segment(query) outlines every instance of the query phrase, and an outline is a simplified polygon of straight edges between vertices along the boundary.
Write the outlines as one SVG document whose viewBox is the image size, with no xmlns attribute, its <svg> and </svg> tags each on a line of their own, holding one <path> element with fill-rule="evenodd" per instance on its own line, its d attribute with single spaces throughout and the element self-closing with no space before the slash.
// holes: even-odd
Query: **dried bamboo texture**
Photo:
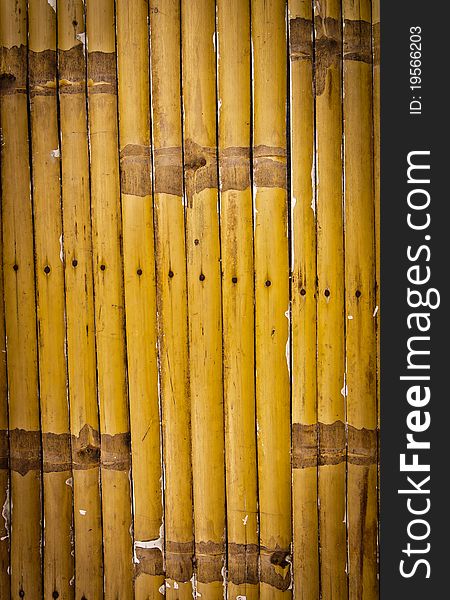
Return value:
<svg viewBox="0 0 450 600">
<path fill-rule="evenodd" d="M 314 119 L 313 70 L 313 36 L 312 3 L 299 0 L 291 0 L 288 5 L 289 11 L 290 84 L 291 196 L 291 259 L 292 277 L 291 300 L 292 346 L 292 451 L 293 555 L 294 591 L 295 598 L 314 599 L 319 597 L 318 513 L 317 502 L 317 445 L 316 334 L 316 256 Z"/>
<path fill-rule="evenodd" d="M 182 130 L 180 92 L 180 4 L 178 0 L 153 0 L 150 4 L 153 138 L 154 160 L 154 187 L 159 326 L 160 377 L 162 409 L 164 464 L 164 503 L 166 594 L 167 599 L 191 600 L 192 596 L 193 559 L 194 549 L 191 450 L 187 298 L 186 259 L 183 187 Z"/>
<path fill-rule="evenodd" d="M 260 561 L 260 597 L 273 599 L 292 596 L 290 585 L 291 519 L 290 401 L 289 361 L 285 351 L 289 346 L 289 254 L 287 232 L 288 222 L 287 205 L 286 129 L 287 51 L 285 3 L 279 0 L 253 0 L 251 5 L 252 15 L 252 35 L 254 70 L 253 141 L 253 174 L 255 213 L 255 303 L 256 391 L 258 446 Z"/>
<path fill-rule="evenodd" d="M 60 113 L 61 175 L 65 277 L 67 351 L 74 507 L 75 598 L 101 598 L 103 594 L 103 573 L 100 474 L 99 462 L 100 452 L 99 420 L 97 398 L 91 225 L 86 100 L 86 55 L 84 43 L 85 27 L 83 0 L 58 4 L 58 84 Z"/>
<path fill-rule="evenodd" d="M 27 48 L 26 3 L 7 0 L 0 5 L 0 34 L 2 83 L 1 94 L 1 120 L 2 134 L 1 157 L 4 299 L 7 346 L 9 410 L 9 432 L 11 479 L 11 516 L 7 518 L 11 541 L 11 597 L 27 594 L 27 598 L 40 599 L 42 594 L 41 551 L 41 449 L 38 392 L 36 323 L 33 245 L 33 232 L 30 175 L 27 105 Z"/>
<path fill-rule="evenodd" d="M 135 599 L 156 598 L 164 581 L 163 558 L 163 511 L 161 487 L 162 480 L 160 426 L 158 388 L 156 313 L 156 289 L 150 145 L 149 49 L 148 34 L 148 4 L 140 0 L 116 0 L 118 81 L 121 195 L 122 201 L 125 305 L 127 344 L 129 400 L 132 459 L 134 534 Z"/>
<path fill-rule="evenodd" d="M 67 484 L 72 474 L 67 390 L 66 386 L 64 269 L 62 243 L 62 223 L 60 185 L 60 155 L 58 129 L 56 76 L 56 13 L 46 0 L 30 0 L 28 4 L 29 50 L 29 93 L 31 124 L 31 141 L 32 189 L 35 247 L 35 260 L 38 331 L 40 408 L 43 461 L 43 487 L 44 511 L 43 544 L 44 596 L 74 598 L 73 576 L 74 568 L 72 549 L 72 486 Z"/>
<path fill-rule="evenodd" d="M 342 185 L 342 40 L 341 7 L 340 0 L 333 0 L 325 3 L 319 2 L 314 3 L 315 48 L 316 135 L 317 212 L 318 337 L 317 350 L 318 364 L 319 474 L 319 508 L 321 591 L 323 599 L 347 599 L 346 497 L 346 445 L 345 432 L 346 404 L 344 289 L 343 208 Z"/>
<path fill-rule="evenodd" d="M 254 334 L 253 219 L 250 158 L 251 91 L 250 2 L 219 0 L 217 4 L 219 163 L 221 222 L 222 292 L 226 470 L 228 592 L 229 598 L 244 597 L 251 600 L 259 597 L 258 580 L 258 546 L 255 387 Z"/>
<path fill-rule="evenodd" d="M 126 384 L 126 363 L 124 324 L 123 272 L 121 246 L 121 217 L 118 146 L 114 0 L 88 0 L 86 4 L 88 101 L 93 252 L 98 391 L 100 414 L 103 543 L 104 567 L 104 598 L 132 598 L 133 591 L 132 539 L 131 535 L 132 517 L 130 487 L 130 441 L 128 404 Z"/>
<path fill-rule="evenodd" d="M 374 313 L 375 305 L 374 198 L 373 182 L 371 12 L 369 0 L 343 0 L 344 133 L 345 213 L 345 288 L 347 323 L 346 329 L 347 383 L 347 468 L 348 472 L 347 495 L 349 574 L 349 599 L 373 599 L 378 597 L 377 564 L 377 452 L 376 429 L 377 422 L 376 381 L 376 337 Z"/>
<path fill-rule="evenodd" d="M 184 118 L 184 135 L 183 142 L 186 209 L 187 276 L 188 280 L 191 414 L 195 549 L 197 592 L 213 600 L 223 597 L 225 540 L 224 431 L 222 369 L 221 281 L 216 146 L 216 63 L 215 40 L 215 0 L 200 0 L 196 2 L 182 0 L 181 20 L 182 26 L 182 87 Z"/>
</svg>

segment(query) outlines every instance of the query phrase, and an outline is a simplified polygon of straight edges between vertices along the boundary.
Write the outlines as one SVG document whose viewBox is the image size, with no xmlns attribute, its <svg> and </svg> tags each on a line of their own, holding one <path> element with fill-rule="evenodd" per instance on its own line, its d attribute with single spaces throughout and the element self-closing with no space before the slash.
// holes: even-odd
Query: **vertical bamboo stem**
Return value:
<svg viewBox="0 0 450 600">
<path fill-rule="evenodd" d="M 286 348 L 289 343 L 289 260 L 287 229 L 286 112 L 287 67 L 285 2 L 281 0 L 252 0 L 252 37 L 254 57 L 254 106 L 253 167 L 255 194 L 255 289 L 256 311 L 256 392 L 258 431 L 258 453 L 261 577 L 260 594 L 262 598 L 291 597 L 290 584 L 291 580 L 289 559 L 291 542 L 290 383 Z"/>
<path fill-rule="evenodd" d="M 192 414 L 192 443 L 195 550 L 197 569 L 197 592 L 213 600 L 223 597 L 223 584 L 225 513 L 222 365 L 221 281 L 216 150 L 216 101 L 215 4 L 214 0 L 200 0 L 196 2 L 182 0 L 182 86 L 184 109 L 184 162 L 186 193 L 186 224 L 189 313 L 190 372 Z"/>
<path fill-rule="evenodd" d="M 341 66 L 342 46 L 341 4 L 339 0 L 324 3 L 316 1 L 314 6 L 315 34 L 315 61 L 317 172 L 317 241 L 318 245 L 317 262 L 318 286 L 318 406 L 319 428 L 319 508 L 321 572 L 321 592 L 324 599 L 347 599 L 346 503 L 345 424 L 346 412 L 344 289 L 343 207 L 342 188 L 342 70 Z"/>
<path fill-rule="evenodd" d="M 250 159 L 251 82 L 250 25 L 250 2 L 219 0 L 217 16 L 218 60 L 218 83 L 219 163 L 221 203 L 221 248 L 223 275 L 222 291 L 223 314 L 224 389 L 227 498 L 228 564 L 228 593 L 230 598 L 245 597 L 250 600 L 258 597 L 258 553 L 256 434 L 254 365 L 254 286 L 252 202 Z"/>
<path fill-rule="evenodd" d="M 6 331 L 8 346 L 9 425 L 11 479 L 11 597 L 16 598 L 25 593 L 28 598 L 39 600 L 42 594 L 41 561 L 41 522 L 40 433 L 37 370 L 37 344 L 36 337 L 32 210 L 31 206 L 27 107 L 27 38 L 25 1 L 8 0 L 0 4 L 0 33 L 2 86 L 1 93 L 1 112 L 2 142 L 1 146 L 4 292 Z"/>
<path fill-rule="evenodd" d="M 294 551 L 293 549 L 294 592 L 296 597 L 311 600 L 319 597 L 318 515 L 317 500 L 317 451 L 316 326 L 316 258 L 315 185 L 313 63 L 313 36 L 312 3 L 299 0 L 289 0 L 291 103 L 291 180 L 292 184 L 291 213 L 292 313 L 292 417 L 293 473 L 292 486 Z"/>
<path fill-rule="evenodd" d="M 85 35 L 85 26 L 83 0 L 71 2 L 60 2 L 57 7 L 58 37 L 58 54 L 62 187 L 65 275 L 67 346 L 68 373 L 72 450 L 74 506 L 74 536 L 76 575 L 75 582 L 75 598 L 101 598 L 103 594 L 102 534 L 99 460 L 100 456 L 99 420 L 97 398 L 92 254 L 87 123 L 86 106 L 86 57 L 85 48 L 81 41 Z"/>
<path fill-rule="evenodd" d="M 8 391 L 6 354 L 7 350 L 5 328 L 3 265 L 3 254 L 2 227 L 0 222 L 0 505 L 1 509 L 0 528 L 0 598 L 10 598 L 11 585 L 10 568 L 11 563 L 10 550 L 10 513 L 11 509 L 10 498 L 9 442 L 8 435 Z M 1 90 L 0 92 L 0 104 L 1 102 Z"/>
<path fill-rule="evenodd" d="M 135 586 L 135 599 L 157 597 L 164 582 L 163 555 L 163 512 L 161 486 L 161 452 L 157 359 L 156 292 L 150 146 L 150 130 L 148 4 L 140 0 L 116 0 L 120 156 L 123 229 L 125 304 L 126 323 L 133 485 Z"/>
<path fill-rule="evenodd" d="M 30 0 L 28 7 L 29 49 L 29 65 L 32 165 L 32 186 L 35 244 L 39 357 L 39 372 L 43 469 L 44 524 L 43 541 L 44 597 L 50 597 L 56 594 L 62 597 L 70 598 L 74 596 L 74 588 L 70 584 L 74 574 L 72 550 L 72 487 L 65 483 L 72 475 L 69 429 L 68 402 L 66 384 L 64 293 L 64 277 L 62 247 L 62 223 L 60 189 L 60 155 L 58 129 L 56 76 L 56 13 L 46 0 Z"/>
<path fill-rule="evenodd" d="M 349 598 L 353 600 L 373 599 L 378 597 L 376 551 L 377 524 L 376 405 L 376 344 L 374 311 L 375 305 L 374 201 L 373 181 L 371 19 L 370 0 L 343 0 L 344 78 L 344 162 L 345 184 L 345 272 L 347 321 L 346 344 L 347 361 L 348 479 Z"/>
<path fill-rule="evenodd" d="M 189 600 L 192 596 L 193 558 L 194 550 L 193 527 L 192 485 L 188 343 L 186 259 L 183 191 L 182 127 L 180 95 L 180 2 L 176 0 L 152 0 L 150 4 L 154 169 L 154 180 L 159 326 L 160 373 L 162 403 L 165 495 L 164 499 L 166 595 L 169 599 Z"/>
<path fill-rule="evenodd" d="M 92 215 L 95 305 L 99 404 L 100 409 L 102 498 L 104 564 L 104 594 L 107 599 L 119 598 L 125 600 L 133 596 L 133 573 L 131 527 L 132 521 L 130 491 L 130 450 L 125 359 L 123 282 L 121 247 L 121 218 L 118 149 L 116 67 L 114 17 L 114 0 L 87 0 L 86 13 L 88 56 L 88 100 Z"/>
</svg>

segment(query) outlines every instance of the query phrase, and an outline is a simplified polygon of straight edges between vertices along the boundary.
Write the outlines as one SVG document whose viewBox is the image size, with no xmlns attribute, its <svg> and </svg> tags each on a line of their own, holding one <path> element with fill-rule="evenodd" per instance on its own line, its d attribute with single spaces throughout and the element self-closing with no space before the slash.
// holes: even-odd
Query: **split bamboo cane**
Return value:
<svg viewBox="0 0 450 600">
<path fill-rule="evenodd" d="M 0 262 L 0 506 L 1 510 L 0 527 L 0 598 L 10 598 L 10 513 L 11 509 L 10 500 L 9 442 L 8 437 L 8 396 L 7 373 L 5 324 L 3 272 L 3 262 Z M 3 244 L 1 240 L 1 233 L 2 229 L 0 223 L 0 256 L 3 256 Z M 0 103 L 1 101 L 1 89 L 0 91 Z"/>
<path fill-rule="evenodd" d="M 351 600 L 371 600 L 378 597 L 376 552 L 377 530 L 377 509 L 376 372 L 375 297 L 374 206 L 373 174 L 372 111 L 371 9 L 370 0 L 343 0 L 344 97 L 343 101 L 344 119 L 345 226 L 345 279 L 347 323 L 346 332 L 347 378 L 347 441 L 348 497 L 347 502 L 349 557 L 349 596 Z"/>
<path fill-rule="evenodd" d="M 42 593 L 41 552 L 41 493 L 40 460 L 41 450 L 38 393 L 37 356 L 32 211 L 30 191 L 29 150 L 27 107 L 27 38 L 25 1 L 7 0 L 0 3 L 0 34 L 2 83 L 0 113 L 2 132 L 1 152 L 4 292 L 8 370 L 10 461 L 11 471 L 11 520 L 8 527 L 11 535 L 11 598 L 26 594 L 27 598 L 40 600 Z"/>
<path fill-rule="evenodd" d="M 251 88 L 250 19 L 250 2 L 219 0 L 217 5 L 219 158 L 221 221 L 221 248 L 223 275 L 222 285 L 226 474 L 228 552 L 228 593 L 230 598 L 244 597 L 248 600 L 258 598 L 258 553 L 256 431 L 254 361 L 254 308 L 253 219 L 250 156 Z"/>
<path fill-rule="evenodd" d="M 158 389 L 155 268 L 150 143 L 149 51 L 148 28 L 148 4 L 140 0 L 116 0 L 119 119 L 121 195 L 122 199 L 125 304 L 132 460 L 134 530 L 135 599 L 156 598 L 164 581 L 163 556 L 163 522 L 160 423 Z"/>
<path fill-rule="evenodd" d="M 132 538 L 131 533 L 132 517 L 130 491 L 130 445 L 125 360 L 123 277 L 121 247 L 121 222 L 118 145 L 115 37 L 114 24 L 114 0 L 87 0 L 86 15 L 88 58 L 88 100 L 92 219 L 98 386 L 100 411 L 102 502 L 104 562 L 104 593 L 106 598 L 118 598 L 125 600 L 133 596 Z"/>
<path fill-rule="evenodd" d="M 325 3 L 314 2 L 315 38 L 315 66 L 317 169 L 317 220 L 318 322 L 318 406 L 319 428 L 319 509 L 321 592 L 324 599 L 347 599 L 346 502 L 346 467 L 345 412 L 346 408 L 344 291 L 343 209 L 342 186 L 342 69 L 341 65 L 342 45 L 341 4 L 339 0 L 333 0 Z"/>
<path fill-rule="evenodd" d="M 260 597 L 273 599 L 291 596 L 290 583 L 291 522 L 290 401 L 289 360 L 285 353 L 289 343 L 289 257 L 287 227 L 286 115 L 287 63 L 285 2 L 281 0 L 252 0 L 252 34 L 254 69 L 254 109 L 253 164 L 255 215 L 255 299 L 256 321 L 256 398 L 257 408 L 260 537 Z"/>
<path fill-rule="evenodd" d="M 225 508 L 222 364 L 221 281 L 216 147 L 216 91 L 215 0 L 200 0 L 196 2 L 182 0 L 182 88 L 184 111 L 184 166 L 186 203 L 187 274 L 188 278 L 190 366 L 194 519 L 197 592 L 211 600 L 223 598 L 225 538 Z"/>
<path fill-rule="evenodd" d="M 164 500 L 166 599 L 190 600 L 192 596 L 193 558 L 194 550 L 193 526 L 192 484 L 188 344 L 186 258 L 183 187 L 182 129 L 180 94 L 180 0 L 152 0 L 150 6 L 154 173 L 155 219 L 159 324 L 159 340 L 164 462 Z"/>
<path fill-rule="evenodd" d="M 318 512 L 317 505 L 317 436 L 316 293 L 316 257 L 314 117 L 313 74 L 313 36 L 312 3 L 299 0 L 290 0 L 288 4 L 289 12 L 291 135 L 291 256 L 292 272 L 291 307 L 292 339 L 292 457 L 293 549 L 294 594 L 296 598 L 307 600 L 319 598 Z"/>
<path fill-rule="evenodd" d="M 84 43 L 85 27 L 83 0 L 72 2 L 59 2 L 57 6 L 58 38 L 58 82 L 60 114 L 61 161 L 65 276 L 68 379 L 69 388 L 74 504 L 75 598 L 102 598 L 103 592 L 102 532 L 99 459 L 100 455 L 99 420 L 97 398 L 91 228 L 86 100 L 86 55 Z"/>
<path fill-rule="evenodd" d="M 31 124 L 31 155 L 37 301 L 40 406 L 43 461 L 43 488 L 44 510 L 43 545 L 44 597 L 74 598 L 73 576 L 74 568 L 72 549 L 72 487 L 66 483 L 72 476 L 68 405 L 66 382 L 64 291 L 64 281 L 60 184 L 60 156 L 58 126 L 56 78 L 56 13 L 46 0 L 30 0 L 28 4 L 29 59 L 29 93 Z"/>
</svg>

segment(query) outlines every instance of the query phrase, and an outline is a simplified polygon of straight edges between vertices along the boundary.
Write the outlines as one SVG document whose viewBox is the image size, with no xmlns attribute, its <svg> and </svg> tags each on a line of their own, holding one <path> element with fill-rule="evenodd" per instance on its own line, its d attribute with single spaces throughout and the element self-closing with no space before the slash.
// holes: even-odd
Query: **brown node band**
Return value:
<svg viewBox="0 0 450 600">
<path fill-rule="evenodd" d="M 107 434 L 101 434 L 101 466 L 105 469 L 119 471 L 128 471 L 130 468 L 130 450 L 130 432 L 118 433 L 113 435 Z"/>
<path fill-rule="evenodd" d="M 259 145 L 253 148 L 254 176 L 254 184 L 258 187 L 265 187 L 286 189 L 287 185 L 287 176 L 286 153 L 285 148 L 276 147 L 272 147 L 264 145 Z"/>
<path fill-rule="evenodd" d="M 98 467 L 100 463 L 100 436 L 98 432 L 86 423 L 81 430 L 78 436 L 72 435 L 72 451 L 73 469 L 81 470 Z"/>
<path fill-rule="evenodd" d="M 156 576 L 164 576 L 164 564 L 162 552 L 159 548 L 140 548 L 135 545 L 135 555 L 136 559 L 135 566 L 135 578 L 142 574 L 146 574 Z"/>
<path fill-rule="evenodd" d="M 368 429 L 364 428 L 360 429 L 348 426 L 348 461 L 350 464 L 368 466 L 377 463 L 377 449 L 378 431 L 375 429 Z"/>
<path fill-rule="evenodd" d="M 224 556 L 225 548 L 223 543 L 217 543 L 212 541 L 204 542 L 195 542 L 195 562 L 197 569 L 197 578 L 200 583 L 209 583 L 223 580 L 222 573 L 222 569 L 224 565 Z"/>
<path fill-rule="evenodd" d="M 179 582 L 188 582 L 192 578 L 193 572 L 194 548 L 194 541 L 184 542 L 165 541 L 165 556 L 166 578 Z"/>
<path fill-rule="evenodd" d="M 227 547 L 228 549 L 228 580 L 236 585 L 247 584 L 257 584 L 259 581 L 259 548 L 257 544 L 241 544 L 229 542 Z"/>
<path fill-rule="evenodd" d="M 97 51 L 95 52 L 88 52 L 88 90 L 90 95 L 99 93 L 116 94 L 117 90 L 116 65 L 116 56 L 114 52 L 103 52 Z"/>
<path fill-rule="evenodd" d="M 81 43 L 68 50 L 58 52 L 59 70 L 59 90 L 61 94 L 79 93 L 84 92 L 84 86 L 86 74 L 85 70 L 86 64 L 82 45 Z"/>
<path fill-rule="evenodd" d="M 284 591 L 289 589 L 291 582 L 290 559 L 290 550 L 277 547 L 274 549 L 268 549 L 264 547 L 261 547 L 260 566 L 260 578 L 261 582 L 265 583 L 279 590 Z"/>
<path fill-rule="evenodd" d="M 318 458 L 318 440 L 317 425 L 313 424 L 307 425 L 299 423 L 293 423 L 292 428 L 292 461 L 294 469 L 298 469 L 317 466 Z"/>
<path fill-rule="evenodd" d="M 9 431 L 10 449 L 10 469 L 24 476 L 30 471 L 36 471 L 41 469 L 41 436 L 40 431 L 29 431 L 17 428 Z"/>
<path fill-rule="evenodd" d="M 339 464 L 345 462 L 346 458 L 346 437 L 345 424 L 341 421 L 336 421 L 331 424 L 318 423 L 318 429 L 319 435 L 318 439 L 319 445 L 319 465 L 322 466 Z"/>
<path fill-rule="evenodd" d="M 183 166 L 182 151 L 181 147 L 168 147 L 166 148 L 156 148 L 154 151 L 154 181 L 155 193 L 163 193 L 182 197 L 183 193 Z"/>
<path fill-rule="evenodd" d="M 144 197 L 145 196 L 151 195 L 151 175 L 150 152 L 150 147 L 148 146 L 133 144 L 129 144 L 122 149 L 120 155 L 121 193 Z"/>
<path fill-rule="evenodd" d="M 4 47 L 0 47 L 0 95 L 10 95 L 20 93 L 25 94 L 27 83 L 27 48 L 23 45 L 18 46 L 14 46 L 10 48 Z"/>
<path fill-rule="evenodd" d="M 352 20 L 346 19 L 344 22 L 343 39 L 344 37 L 344 60 L 349 60 L 362 62 L 370 64 L 372 60 L 371 49 L 371 25 L 369 22 L 361 20 Z"/>
<path fill-rule="evenodd" d="M 30 50 L 28 54 L 29 62 L 30 97 L 41 96 L 51 96 L 56 94 L 56 51 L 52 50 L 47 50 L 36 52 Z"/>
<path fill-rule="evenodd" d="M 307 60 L 311 61 L 313 57 L 313 25 L 311 20 L 299 17 L 290 20 L 289 25 L 290 53 L 290 57 L 292 61 L 303 60 Z"/>
<path fill-rule="evenodd" d="M 217 173 L 217 156 L 215 147 L 203 147 L 187 138 L 184 148 L 184 159 L 186 190 L 189 199 L 195 193 L 199 193 L 204 190 L 217 188 L 218 184 Z"/>
<path fill-rule="evenodd" d="M 9 467 L 9 441 L 8 430 L 0 430 L 0 470 L 7 470 Z"/>
<path fill-rule="evenodd" d="M 340 21 L 330 17 L 315 16 L 314 22 L 316 31 L 315 48 L 315 72 L 314 76 L 315 82 L 315 90 L 316 96 L 322 95 L 325 90 L 328 71 L 332 67 L 339 67 L 341 55 L 342 35 Z"/>
<path fill-rule="evenodd" d="M 224 192 L 231 190 L 235 190 L 242 191 L 250 187 L 250 147 L 229 147 L 219 151 L 219 167 L 221 191 Z"/>
</svg>

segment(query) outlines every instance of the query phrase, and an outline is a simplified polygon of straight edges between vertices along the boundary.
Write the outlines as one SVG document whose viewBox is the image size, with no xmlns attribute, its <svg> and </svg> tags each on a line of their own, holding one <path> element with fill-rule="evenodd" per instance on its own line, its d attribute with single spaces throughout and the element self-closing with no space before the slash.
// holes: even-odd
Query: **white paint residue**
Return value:
<svg viewBox="0 0 450 600">
<path fill-rule="evenodd" d="M 87 511 L 82 509 L 80 509 L 79 512 L 82 516 L 85 516 Z"/>
<path fill-rule="evenodd" d="M 138 548 L 146 549 L 150 549 L 157 548 L 162 552 L 163 548 L 164 532 L 163 523 L 160 527 L 159 537 L 157 539 L 144 541 L 135 541 L 134 544 L 135 549 Z"/>
<path fill-rule="evenodd" d="M 341 395 L 345 398 L 347 397 L 348 393 L 348 388 L 346 382 L 346 373 L 344 373 L 344 384 L 342 389 L 341 390 Z"/>
<path fill-rule="evenodd" d="M 5 525 L 6 535 L 0 539 L 3 540 L 8 538 L 9 537 L 10 527 L 10 500 L 9 483 L 7 487 L 5 501 L 2 510 L 2 516 L 5 522 Z"/>
<path fill-rule="evenodd" d="M 84 33 L 76 34 L 76 37 L 82 44 L 85 51 L 86 45 L 86 32 L 82 32 Z"/>
<path fill-rule="evenodd" d="M 353 316 L 352 315 L 348 315 L 348 320 L 353 320 Z"/>
<path fill-rule="evenodd" d="M 311 205 L 310 206 L 315 216 L 316 212 L 316 200 L 314 196 L 313 196 L 311 201 Z"/>
<path fill-rule="evenodd" d="M 56 0 L 47 0 L 49 5 L 53 10 L 56 14 Z"/>
<path fill-rule="evenodd" d="M 290 348 L 290 337 L 288 334 L 288 336 L 285 349 L 286 361 L 289 374 L 289 376 L 291 371 L 290 368 L 290 353 L 291 355 Z"/>
<path fill-rule="evenodd" d="M 71 586 L 73 586 L 75 581 L 74 576 L 70 579 L 69 584 Z"/>
<path fill-rule="evenodd" d="M 64 257 L 63 242 L 63 238 L 62 233 L 59 239 L 60 249 L 60 259 L 63 264 L 64 261 Z"/>
<path fill-rule="evenodd" d="M 170 584 L 167 580 L 166 582 L 166 588 L 169 589 L 171 588 Z"/>
<path fill-rule="evenodd" d="M 374 310 L 373 315 L 374 318 L 377 314 L 379 309 L 378 305 L 377 305 Z"/>
<path fill-rule="evenodd" d="M 173 585 L 174 589 L 179 589 L 179 584 L 175 581 Z"/>
<path fill-rule="evenodd" d="M 53 159 L 54 158 L 59 158 L 60 156 L 60 149 L 58 148 L 56 149 L 51 151 L 50 153 Z"/>
<path fill-rule="evenodd" d="M 238 595 L 236 598 L 236 600 L 246 600 L 247 597 L 242 595 Z"/>
<path fill-rule="evenodd" d="M 200 595 L 197 590 L 197 584 L 196 577 L 195 573 L 194 573 L 190 581 L 192 586 L 192 595 L 194 599 L 194 600 L 200 596 Z"/>
<path fill-rule="evenodd" d="M 215 52 L 216 50 L 216 34 L 214 33 L 213 32 L 212 41 L 214 49 Z"/>
<path fill-rule="evenodd" d="M 243 525 L 246 526 L 248 521 L 249 516 L 248 514 L 241 520 L 243 521 Z"/>
<path fill-rule="evenodd" d="M 224 565 L 221 570 L 221 574 L 223 579 L 223 596 L 224 600 L 227 600 L 227 572 L 225 566 L 226 565 Z"/>
<path fill-rule="evenodd" d="M 165 595 L 165 586 L 164 584 L 159 587 L 159 592 L 160 594 Z"/>
<path fill-rule="evenodd" d="M 343 522 L 345 525 L 347 522 L 347 510 L 345 509 L 344 517 Z"/>
<path fill-rule="evenodd" d="M 65 482 L 66 485 L 70 487 L 73 487 L 73 480 L 71 476 L 70 478 L 68 478 Z"/>
</svg>

